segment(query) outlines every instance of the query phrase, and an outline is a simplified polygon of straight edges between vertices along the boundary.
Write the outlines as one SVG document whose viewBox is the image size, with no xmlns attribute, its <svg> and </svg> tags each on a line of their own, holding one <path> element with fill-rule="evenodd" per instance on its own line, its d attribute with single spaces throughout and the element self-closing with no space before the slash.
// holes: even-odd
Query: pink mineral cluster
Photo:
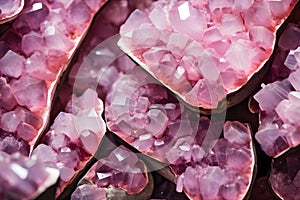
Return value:
<svg viewBox="0 0 300 200">
<path fill-rule="evenodd" d="M 300 184 L 300 154 L 299 150 L 298 150 L 290 154 L 287 154 L 275 159 L 273 162 L 272 168 L 270 174 L 269 181 L 274 192 L 282 199 L 299 200 L 300 198 L 299 194 Z"/>
<path fill-rule="evenodd" d="M 293 0 L 282 1 L 250 0 L 242 1 L 238 0 L 228 1 L 205 0 L 197 1 L 157 1 L 147 11 L 135 10 L 120 29 L 121 37 L 119 45 L 123 51 L 129 55 L 158 80 L 177 94 L 190 105 L 209 109 L 216 108 L 219 101 L 225 98 L 227 94 L 236 91 L 248 82 L 254 73 L 260 70 L 272 52 L 275 40 L 275 33 L 278 27 L 288 15 L 295 4 Z"/>
<path fill-rule="evenodd" d="M 296 41 L 291 42 L 286 38 L 289 32 L 288 38 L 296 39 L 289 33 L 291 29 L 295 30 L 299 28 L 290 26 L 290 28 L 286 29 L 280 40 L 282 45 L 286 45 L 281 48 L 287 48 L 290 50 L 285 60 L 284 64 L 291 72 L 287 78 L 263 86 L 263 87 L 254 97 L 259 104 L 261 112 L 261 124 L 258 131 L 255 136 L 264 151 L 270 156 L 277 157 L 291 148 L 296 147 L 300 144 L 299 125 L 300 120 L 299 116 L 300 90 L 300 84 L 299 80 L 300 70 L 300 47 L 294 44 L 298 42 Z M 293 35 L 297 35 L 296 31 Z M 285 39 L 286 43 L 282 43 Z"/>
<path fill-rule="evenodd" d="M 0 24 L 2 24 L 11 21 L 17 17 L 17 16 L 22 10 L 24 6 L 24 0 L 7 0 L 5 1 L 1 1 L 0 4 Z"/>
<path fill-rule="evenodd" d="M 10 155 L 0 151 L 0 179 L 1 183 L 0 188 L 0 199 L 18 199 L 22 200 L 35 198 L 49 187 L 53 185 L 57 182 L 59 176 L 59 172 L 57 169 L 50 167 L 46 167 L 35 157 L 29 158 L 24 156 L 19 153 L 14 153 Z"/>
<path fill-rule="evenodd" d="M 108 196 L 106 191 L 108 187 L 118 188 L 124 190 L 128 194 L 136 194 L 140 192 L 145 188 L 148 183 L 147 169 L 144 163 L 138 158 L 136 154 L 132 152 L 123 146 L 119 146 L 113 150 L 108 157 L 100 159 L 91 169 L 86 176 L 86 180 L 88 180 L 93 184 L 87 184 L 79 186 L 73 193 L 71 199 L 74 200 L 84 199 L 89 200 L 99 199 L 103 200 Z M 117 196 L 114 196 L 115 199 Z"/>
<path fill-rule="evenodd" d="M 115 82 L 106 99 L 106 117 L 108 128 L 139 151 L 159 160 L 169 164 L 176 176 L 177 192 L 185 191 L 188 196 L 192 199 L 242 199 L 246 194 L 251 182 L 255 163 L 250 128 L 238 122 L 226 122 L 224 126 L 223 136 L 215 138 L 207 145 L 207 138 L 222 132 L 217 127 L 223 128 L 222 122 L 212 122 L 206 117 L 201 117 L 185 108 L 176 98 L 149 76 L 142 70 L 137 68 L 132 71 L 120 76 L 118 80 Z M 208 149 L 204 146 L 214 144 L 212 149 Z"/>
<path fill-rule="evenodd" d="M 45 165 L 58 168 L 60 172 L 60 178 L 62 181 L 62 185 L 70 181 L 76 173 L 84 167 L 86 163 L 96 152 L 102 138 L 106 131 L 105 123 L 101 116 L 103 109 L 103 103 L 97 96 L 96 92 L 88 88 L 80 97 L 73 96 L 73 97 L 66 107 L 66 112 L 60 112 L 56 118 L 48 133 L 47 132 L 43 139 L 43 143 L 37 146 L 33 151 L 32 155 L 38 157 Z"/>
<path fill-rule="evenodd" d="M 48 116 L 55 87 L 62 73 L 66 68 L 68 63 L 80 41 L 83 37 L 95 13 L 105 1 L 100 0 L 94 1 L 66 1 L 57 0 L 51 1 L 41 0 L 39 1 L 26 1 L 24 8 L 21 13 L 11 26 L 0 38 L 0 105 L 1 109 L 0 116 L 0 128 L 7 133 L 1 136 L 0 143 L 1 149 L 7 150 L 7 146 L 12 146 L 16 143 L 15 140 L 19 142 L 24 141 L 28 145 L 32 146 L 43 129 L 48 119 Z M 16 6 L 23 1 L 10 1 L 1 1 L 0 6 L 1 11 L 0 18 L 7 10 L 12 9 L 11 5 Z"/>
</svg>

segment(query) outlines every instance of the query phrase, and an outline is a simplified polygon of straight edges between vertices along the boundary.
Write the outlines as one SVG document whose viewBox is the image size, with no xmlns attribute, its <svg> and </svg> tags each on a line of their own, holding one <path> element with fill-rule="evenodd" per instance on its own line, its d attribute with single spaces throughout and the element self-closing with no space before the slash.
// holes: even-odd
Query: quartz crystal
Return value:
<svg viewBox="0 0 300 200">
<path fill-rule="evenodd" d="M 254 164 L 254 158 L 253 149 L 250 131 L 248 127 L 238 122 L 226 122 L 224 126 L 224 138 L 217 139 L 213 148 L 208 150 L 204 147 L 205 137 L 210 137 L 210 133 L 216 136 L 218 129 L 213 130 L 209 129 L 210 123 L 212 127 L 218 127 L 218 122 L 212 122 L 206 117 L 199 117 L 193 112 L 184 109 L 183 105 L 160 85 L 139 68 L 120 76 L 118 80 L 113 84 L 112 89 L 108 94 L 106 100 L 106 117 L 108 128 L 134 147 L 141 152 L 161 161 L 169 164 L 176 177 L 177 191 L 180 192 L 184 191 L 191 199 L 223 199 L 229 199 L 235 195 L 233 199 L 241 199 L 245 196 L 252 179 L 252 175 Z"/>
<path fill-rule="evenodd" d="M 41 162 L 35 157 L 31 158 L 26 157 L 17 152 L 10 155 L 0 151 L 0 178 L 1 182 L 0 199 L 29 199 L 33 198 L 37 196 L 49 187 L 55 184 L 59 176 L 59 172 L 57 169 L 43 166 Z"/>
<path fill-rule="evenodd" d="M 103 6 L 106 0 L 7 0 L 0 3 L 0 182 L 0 199 L 128 199 L 221 200 L 264 199 L 299 199 L 300 183 L 299 161 L 300 83 L 299 79 L 300 71 L 299 2 L 295 0 L 170 0 L 166 1 L 139 0 L 110 0 Z"/>
<path fill-rule="evenodd" d="M 66 68 L 68 63 L 80 41 L 83 37 L 88 28 L 93 16 L 98 9 L 103 5 L 104 1 L 99 0 L 94 2 L 95 7 L 91 10 L 84 1 L 69 1 L 68 8 L 56 1 L 48 1 L 44 0 L 34 1 L 26 1 L 24 7 L 24 0 L 10 0 L 0 3 L 0 23 L 8 20 L 21 12 L 5 33 L 1 35 L 0 40 L 1 45 L 0 64 L 0 105 L 1 109 L 0 116 L 1 121 L 0 128 L 10 134 L 18 140 L 33 145 L 47 122 L 53 94 L 59 79 L 62 73 Z M 0 143 L 6 144 L 9 140 Z M 1 136 L 1 140 L 7 138 Z"/>
<path fill-rule="evenodd" d="M 102 199 L 106 199 L 106 196 L 109 196 L 109 187 L 121 189 L 126 192 L 127 195 L 132 195 L 137 194 L 145 188 L 148 183 L 148 177 L 145 164 L 138 158 L 136 154 L 132 152 L 123 146 L 118 146 L 105 158 L 101 158 L 91 169 L 87 174 L 85 178 L 93 183 L 91 185 L 87 184 L 79 186 L 73 193 L 71 199 L 74 200 L 83 198 L 93 200 L 102 197 Z"/>
<path fill-rule="evenodd" d="M 286 66 L 292 70 L 288 77 L 283 80 L 274 82 L 263 86 L 263 87 L 254 97 L 259 104 L 261 112 L 260 118 L 261 120 L 261 124 L 258 131 L 255 136 L 262 148 L 269 156 L 276 157 L 280 155 L 289 149 L 298 146 L 300 143 L 300 138 L 298 129 L 300 120 L 299 117 L 300 87 L 300 83 L 298 79 L 300 71 L 299 67 L 300 60 L 296 60 L 297 52 L 296 47 L 289 46 L 290 51 L 284 62 Z M 294 59 L 295 66 L 291 67 L 290 59 Z M 281 37 L 288 37 L 283 34 Z"/>
<path fill-rule="evenodd" d="M 22 10 L 24 6 L 24 0 L 6 0 L 8 1 L 4 1 L 0 2 L 0 24 L 2 24 L 10 21 L 16 18 L 17 16 Z"/>
<path fill-rule="evenodd" d="M 149 73 L 179 96 L 190 105 L 207 109 L 217 108 L 218 104 L 226 95 L 238 90 L 249 81 L 253 74 L 259 71 L 270 56 L 274 47 L 276 30 L 288 15 L 295 4 L 292 0 L 282 1 L 244 1 L 240 3 L 236 1 L 223 1 L 219 2 L 214 0 L 202 1 L 170 1 L 156 1 L 147 11 L 135 10 L 120 29 L 121 39 L 118 43 L 122 50 L 138 63 Z M 293 34 L 298 30 L 292 30 L 287 35 Z M 278 6 L 284 8 L 279 10 Z"/>
<path fill-rule="evenodd" d="M 274 159 L 269 179 L 271 186 L 274 191 L 280 198 L 284 199 L 299 200 L 300 198 L 299 194 L 300 182 L 300 173 L 299 150 L 289 155 L 285 155 L 279 158 Z"/>
<path fill-rule="evenodd" d="M 73 96 L 67 105 L 66 112 L 61 112 L 59 113 L 50 129 L 43 138 L 43 144 L 39 144 L 33 151 L 33 155 L 40 159 L 46 166 L 52 166 L 57 168 L 60 172 L 61 185 L 59 189 L 61 191 L 74 175 L 82 169 L 88 161 L 96 152 L 103 136 L 106 131 L 105 123 L 101 117 L 103 110 L 103 102 L 97 97 L 97 93 L 91 89 L 87 89 L 80 97 Z M 45 153 L 49 156 L 47 158 L 43 157 Z"/>
</svg>

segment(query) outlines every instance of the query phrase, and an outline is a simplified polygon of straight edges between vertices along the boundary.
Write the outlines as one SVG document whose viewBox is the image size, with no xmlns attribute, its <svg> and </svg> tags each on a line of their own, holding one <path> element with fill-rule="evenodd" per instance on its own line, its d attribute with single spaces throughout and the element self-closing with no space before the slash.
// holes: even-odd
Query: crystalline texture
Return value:
<svg viewBox="0 0 300 200">
<path fill-rule="evenodd" d="M 260 70 L 271 55 L 275 41 L 275 32 L 294 6 L 296 2 L 269 1 L 265 0 L 261 1 L 247 0 L 242 2 L 236 0 L 228 1 L 224 0 L 220 1 L 215 0 L 201 1 L 170 1 L 156 1 L 147 11 L 135 10 L 120 29 L 121 38 L 118 44 L 122 50 L 137 62 L 147 71 L 163 84 L 169 88 L 190 105 L 210 109 L 216 108 L 221 100 L 225 98 L 227 94 L 237 91 L 250 80 L 254 73 Z M 219 90 L 203 92 L 203 87 L 199 87 L 199 83 L 210 82 L 210 88 L 219 88 Z M 297 32 L 296 28 L 291 27 L 291 31 L 286 30 L 288 35 L 295 35 Z M 214 96 L 215 94 L 218 98 L 207 99 L 207 96 Z M 285 40 L 278 43 L 286 44 Z M 215 81 L 221 78 L 223 81 Z"/>
</svg>

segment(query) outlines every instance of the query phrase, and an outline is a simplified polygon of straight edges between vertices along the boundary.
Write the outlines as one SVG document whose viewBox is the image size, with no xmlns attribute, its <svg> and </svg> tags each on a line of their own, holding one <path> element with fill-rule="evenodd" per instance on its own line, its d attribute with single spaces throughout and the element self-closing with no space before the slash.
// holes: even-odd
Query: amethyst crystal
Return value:
<svg viewBox="0 0 300 200">
<path fill-rule="evenodd" d="M 275 199 L 274 194 L 283 199 L 299 199 L 299 174 L 298 149 L 300 142 L 299 131 L 300 69 L 299 4 L 297 0 L 280 0 L 276 1 L 258 0 L 203 0 L 161 1 L 111 0 L 100 10 L 105 0 L 8 0 L 0 3 L 0 193 L 0 199 L 102 199 L 193 199 L 197 200 L 222 199 Z M 253 114 L 247 110 L 248 99 L 237 106 L 225 109 L 240 102 L 254 91 L 259 91 L 250 103 Z M 254 144 L 250 128 L 260 146 Z M 52 195 L 45 197 L 54 183 Z M 196 106 L 201 106 L 207 109 L 221 107 L 216 110 L 205 110 Z M 255 167 L 258 163 L 258 173 L 255 181 Z M 258 85 L 264 81 L 261 91 Z M 109 146 L 108 140 L 115 145 Z M 132 59 L 142 66 L 137 66 Z M 283 23 L 290 13 L 290 17 Z M 226 101 L 219 102 L 226 97 Z"/>
</svg>

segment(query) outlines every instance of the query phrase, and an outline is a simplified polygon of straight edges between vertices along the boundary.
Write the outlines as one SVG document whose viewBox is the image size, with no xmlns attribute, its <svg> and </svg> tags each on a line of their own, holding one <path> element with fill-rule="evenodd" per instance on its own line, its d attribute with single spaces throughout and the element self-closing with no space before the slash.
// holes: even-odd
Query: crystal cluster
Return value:
<svg viewBox="0 0 300 200">
<path fill-rule="evenodd" d="M 254 156 L 250 129 L 242 124 L 236 121 L 231 122 L 227 121 L 224 125 L 224 138 L 220 138 L 216 143 L 212 150 L 207 153 L 203 150 L 202 145 L 197 139 L 193 140 L 185 138 L 180 138 L 175 145 L 170 151 L 170 155 L 179 155 L 178 158 L 170 161 L 171 167 L 177 175 L 176 183 L 178 192 L 184 191 L 193 199 L 243 199 L 245 196 L 251 184 L 255 160 Z M 207 134 L 212 134 L 202 126 L 203 129 L 198 130 L 196 138 L 200 137 L 203 132 L 208 131 Z M 200 118 L 200 127 L 202 123 L 207 123 L 208 119 L 204 118 Z"/>
<path fill-rule="evenodd" d="M 178 138 L 184 135 L 187 135 L 192 132 L 192 126 L 188 118 L 189 115 L 181 116 L 182 108 L 177 99 L 172 96 L 167 90 L 139 68 L 136 68 L 130 72 L 119 76 L 119 79 L 114 83 L 112 88 L 108 94 L 106 100 L 106 106 L 105 115 L 108 127 L 112 131 L 116 133 L 127 142 L 128 142 L 140 151 L 154 156 L 161 160 L 165 160 L 165 152 L 172 144 L 175 137 Z M 189 112 L 186 114 L 191 114 L 191 117 L 197 117 Z"/>
<path fill-rule="evenodd" d="M 216 108 L 218 104 L 227 94 L 237 90 L 249 80 L 256 71 L 260 70 L 272 52 L 275 40 L 275 32 L 284 19 L 289 14 L 295 3 L 291 0 L 283 1 L 251 0 L 241 1 L 237 0 L 220 2 L 215 0 L 201 1 L 180 1 L 171 0 L 167 1 L 157 1 L 146 11 L 135 10 L 121 28 L 121 38 L 119 45 L 122 49 L 158 80 L 168 87 L 190 105 L 209 109 Z"/>
<path fill-rule="evenodd" d="M 16 140 L 24 142 L 33 145 L 38 135 L 46 123 L 55 86 L 58 81 L 61 74 L 66 68 L 68 62 L 91 22 L 93 16 L 104 1 L 100 0 L 96 1 L 68 1 L 68 2 L 57 0 L 51 1 L 41 0 L 39 1 L 27 1 L 24 8 L 21 13 L 6 32 L 0 37 L 0 99 L 1 97 L 0 128 L 6 133 L 0 138 L 1 149 L 5 150 L 8 146 L 12 146 L 17 143 Z M 12 4 L 12 1 L 0 2 L 5 7 L 1 8 L 1 14 L 6 12 L 5 8 Z M 13 5 L 16 6 L 17 1 L 13 1 Z"/>
<path fill-rule="evenodd" d="M 59 170 L 52 168 L 43 166 L 41 162 L 35 157 L 29 158 L 24 156 L 19 153 L 15 153 L 10 155 L 0 151 L 0 180 L 1 184 L 0 189 L 0 199 L 21 199 L 19 200 L 31 199 L 37 196 L 46 189 L 51 186 L 55 184 L 59 176 Z"/>
<path fill-rule="evenodd" d="M 117 79 L 119 75 L 131 70 L 136 66 L 116 45 L 117 39 L 116 35 L 118 34 L 121 24 L 123 24 L 132 10 L 138 8 L 142 9 L 147 5 L 147 1 L 124 0 L 120 1 L 112 0 L 107 3 L 105 8 L 95 17 L 94 22 L 86 36 L 86 37 L 82 44 L 81 49 L 68 77 L 68 84 L 72 86 L 77 91 L 83 91 L 88 88 L 97 88 L 97 92 L 101 99 L 105 100 L 106 96 L 112 85 Z M 118 16 L 114 14 L 118 12 Z"/>
<path fill-rule="evenodd" d="M 83 198 L 89 200 L 95 199 L 96 190 L 103 199 L 107 198 L 106 197 L 106 190 L 103 188 L 111 187 L 123 189 L 128 194 L 135 194 L 140 192 L 144 189 L 148 182 L 148 177 L 146 167 L 142 161 L 140 161 L 136 154 L 132 152 L 123 146 L 119 146 L 111 152 L 109 156 L 101 159 L 97 162 L 95 167 L 89 172 L 87 177 L 94 185 L 87 185 L 89 184 L 82 185 L 77 188 L 72 195 L 72 200 L 78 200 Z"/>
<path fill-rule="evenodd" d="M 24 6 L 24 0 L 7 0 L 5 1 L 1 1 L 0 4 L 0 24 L 2 24 L 12 20 L 21 12 Z"/>
<path fill-rule="evenodd" d="M 105 189 L 101 188 L 97 187 L 99 186 L 88 184 L 85 184 L 78 186 L 76 190 L 74 191 L 72 195 L 71 200 L 83 200 L 81 199 L 88 200 L 106 200 L 106 193 Z"/>
<path fill-rule="evenodd" d="M 169 163 L 176 176 L 177 192 L 185 191 L 192 199 L 200 199 L 201 196 L 205 199 L 241 199 L 245 196 L 252 179 L 252 175 L 255 159 L 254 159 L 251 135 L 249 128 L 238 122 L 226 122 L 224 126 L 224 138 L 216 138 L 216 141 L 210 141 L 215 145 L 212 149 L 207 151 L 204 147 L 206 138 L 218 134 L 218 127 L 221 124 L 217 122 L 212 122 L 206 117 L 199 117 L 194 113 L 187 110 L 164 88 L 140 69 L 136 69 L 132 71 L 120 76 L 113 86 L 106 99 L 106 118 L 109 129 L 140 151 L 163 162 Z"/>
<path fill-rule="evenodd" d="M 33 155 L 38 157 L 45 165 L 52 166 L 58 168 L 60 172 L 60 178 L 63 184 L 69 182 L 72 178 L 86 163 L 96 152 L 103 136 L 106 131 L 105 123 L 101 116 L 103 109 L 103 103 L 97 96 L 96 92 L 90 89 L 89 89 L 79 97 L 74 96 L 66 107 L 66 112 L 60 112 L 56 118 L 48 133 L 47 132 L 43 139 L 44 143 L 38 145 L 33 151 Z"/>
<path fill-rule="evenodd" d="M 297 151 L 291 154 L 282 156 L 283 157 L 276 158 L 273 162 L 272 168 L 270 174 L 269 181 L 271 185 L 273 190 L 281 199 L 298 200 L 300 199 L 299 193 L 300 187 L 300 153 L 298 149 Z"/>
<path fill-rule="evenodd" d="M 290 29 L 296 30 L 300 30 L 300 29 L 295 26 L 294 28 L 287 28 L 283 35 L 285 39 L 281 39 L 282 48 L 288 48 L 290 51 L 285 60 L 284 64 L 291 72 L 286 79 L 265 85 L 263 87 L 254 97 L 259 104 L 261 112 L 261 124 L 258 131 L 255 136 L 264 151 L 270 156 L 277 157 L 289 149 L 298 146 L 300 143 L 299 124 L 300 120 L 299 116 L 300 90 L 300 84 L 299 80 L 300 70 L 300 47 L 294 45 L 297 41 L 290 32 L 289 38 L 293 38 L 293 43 L 286 44 L 288 40 L 286 38 Z M 297 35 L 296 31 L 293 35 Z M 287 40 L 284 44 L 283 40 Z M 298 42 L 300 42 L 300 37 Z"/>
</svg>

